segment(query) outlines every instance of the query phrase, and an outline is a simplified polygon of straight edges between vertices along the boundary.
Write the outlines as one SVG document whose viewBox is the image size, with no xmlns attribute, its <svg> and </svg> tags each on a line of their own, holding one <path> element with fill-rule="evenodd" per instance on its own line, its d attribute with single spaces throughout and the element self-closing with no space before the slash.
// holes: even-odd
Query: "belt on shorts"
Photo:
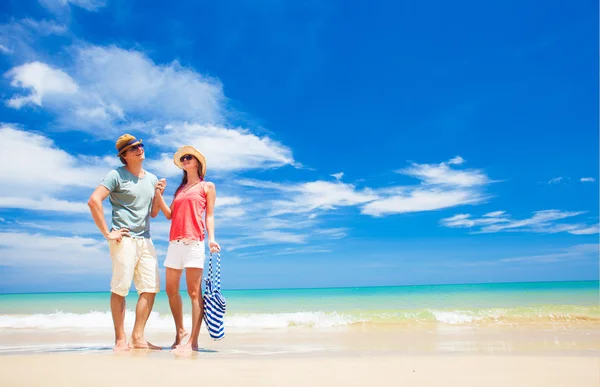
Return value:
<svg viewBox="0 0 600 387">
<path fill-rule="evenodd" d="M 192 244 L 195 243 L 200 244 L 204 242 L 202 240 L 186 239 L 178 239 L 176 240 L 170 241 L 170 243 L 181 243 L 187 246 Z"/>
</svg>

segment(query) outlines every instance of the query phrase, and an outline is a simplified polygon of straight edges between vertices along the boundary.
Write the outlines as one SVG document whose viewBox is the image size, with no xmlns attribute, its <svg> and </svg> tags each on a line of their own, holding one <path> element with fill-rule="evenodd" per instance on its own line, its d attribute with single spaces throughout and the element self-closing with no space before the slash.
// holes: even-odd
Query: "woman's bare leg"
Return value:
<svg viewBox="0 0 600 387">
<path fill-rule="evenodd" d="M 183 338 L 188 335 L 184 328 L 183 321 L 183 313 L 182 300 L 180 294 L 180 281 L 183 270 L 179 270 L 167 267 L 166 270 L 166 291 L 168 298 L 170 307 L 174 320 L 176 328 L 176 334 L 174 342 L 171 348 L 174 348 L 179 345 L 180 345 Z"/>
<path fill-rule="evenodd" d="M 192 328 L 191 335 L 187 343 L 178 347 L 175 351 L 180 352 L 189 352 L 198 350 L 198 341 L 200 329 L 204 314 L 203 305 L 204 307 L 201 290 L 201 286 L 203 269 L 199 268 L 186 268 L 186 280 L 188 293 L 190 297 L 192 306 Z"/>
</svg>

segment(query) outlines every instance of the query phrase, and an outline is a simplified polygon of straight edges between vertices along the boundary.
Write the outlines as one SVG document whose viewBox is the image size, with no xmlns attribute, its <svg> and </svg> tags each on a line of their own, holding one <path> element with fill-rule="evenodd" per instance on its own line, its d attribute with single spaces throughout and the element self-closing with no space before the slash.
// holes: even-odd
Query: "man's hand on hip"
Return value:
<svg viewBox="0 0 600 387">
<path fill-rule="evenodd" d="M 128 229 L 124 228 L 123 228 L 119 230 L 113 230 L 105 236 L 106 239 L 110 241 L 110 240 L 114 240 L 118 243 L 121 241 L 124 236 L 130 236 L 129 231 Z"/>
</svg>

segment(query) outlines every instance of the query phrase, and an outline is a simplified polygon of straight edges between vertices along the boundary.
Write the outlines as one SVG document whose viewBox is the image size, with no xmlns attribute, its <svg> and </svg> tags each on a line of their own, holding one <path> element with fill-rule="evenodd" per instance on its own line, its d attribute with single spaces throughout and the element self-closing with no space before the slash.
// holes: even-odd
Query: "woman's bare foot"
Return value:
<svg viewBox="0 0 600 387">
<path fill-rule="evenodd" d="M 174 349 L 181 345 L 182 342 L 184 338 L 188 336 L 188 332 L 184 331 L 186 330 L 182 330 L 176 334 L 176 337 L 174 342 L 172 346 L 171 345 L 171 349 Z"/>
<path fill-rule="evenodd" d="M 113 348 L 113 352 L 122 352 L 130 350 L 129 349 L 129 345 L 128 347 L 126 339 L 119 339 L 121 340 L 116 340 L 115 347 Z"/>
<path fill-rule="evenodd" d="M 152 344 L 142 338 L 143 339 L 135 339 L 132 337 L 129 344 L 129 348 L 134 349 L 142 349 L 157 350 L 161 350 L 162 348 Z"/>
<path fill-rule="evenodd" d="M 198 345 L 197 343 L 193 344 L 189 340 L 186 344 L 182 345 L 181 345 L 170 351 L 176 354 L 189 354 L 193 352 L 198 351 Z"/>
</svg>

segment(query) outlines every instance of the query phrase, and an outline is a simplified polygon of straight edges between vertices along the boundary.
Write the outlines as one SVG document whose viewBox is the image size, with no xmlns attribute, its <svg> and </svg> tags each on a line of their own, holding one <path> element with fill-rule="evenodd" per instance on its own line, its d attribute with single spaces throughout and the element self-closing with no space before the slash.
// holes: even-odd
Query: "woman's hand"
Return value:
<svg viewBox="0 0 600 387">
<path fill-rule="evenodd" d="M 163 179 L 158 180 L 157 184 L 155 186 L 155 190 L 158 190 L 161 195 L 163 194 L 167 184 L 166 181 L 167 180 L 163 178 Z"/>
<path fill-rule="evenodd" d="M 220 252 L 220 248 L 219 244 L 215 241 L 211 241 L 213 240 L 209 241 L 209 245 L 210 253 Z"/>
</svg>

